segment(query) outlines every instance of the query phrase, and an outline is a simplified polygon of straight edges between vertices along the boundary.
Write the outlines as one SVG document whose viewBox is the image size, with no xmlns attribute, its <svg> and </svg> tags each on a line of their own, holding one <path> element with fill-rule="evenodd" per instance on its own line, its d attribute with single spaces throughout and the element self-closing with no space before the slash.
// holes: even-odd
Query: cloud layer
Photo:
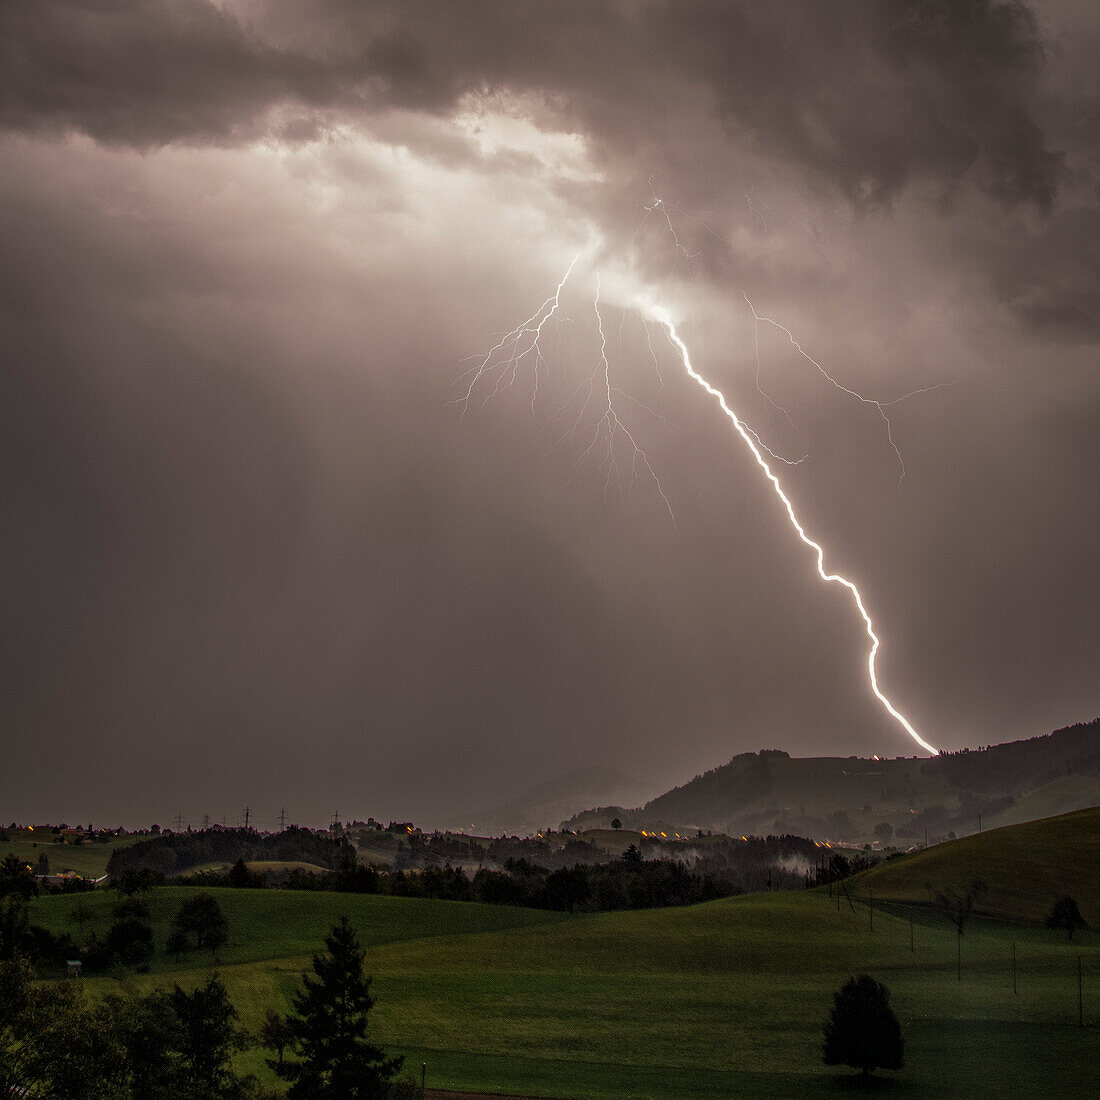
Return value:
<svg viewBox="0 0 1100 1100">
<path fill-rule="evenodd" d="M 782 475 L 808 526 L 864 589 L 884 639 L 880 676 L 931 741 L 950 747 L 1042 732 L 1096 712 L 1095 344 L 1100 335 L 1093 15 L 1088 5 L 979 3 L 406 3 L 11 2 L 0 7 L 0 355 L 0 491 L 9 529 L 1 547 L 7 616 L 3 702 L 15 745 L 2 796 L 14 816 L 174 817 L 285 803 L 300 820 L 373 813 L 440 823 L 581 763 L 613 765 L 659 790 L 745 750 L 771 744 L 798 753 L 911 752 L 865 691 L 862 634 L 845 599 L 825 591 L 727 426 L 679 371 L 670 350 L 626 308 L 639 289 L 672 307 L 699 363 L 776 451 L 808 459 Z M 549 338 L 536 394 L 529 362 L 494 400 L 459 417 L 456 382 L 470 362 L 539 304 L 578 250 L 586 251 Z M 616 404 L 675 509 L 673 524 L 646 470 L 631 483 L 627 450 L 617 480 L 583 431 L 568 432 L 600 350 L 593 296 L 599 267 Z M 883 399 L 950 382 L 888 409 L 904 481 L 877 410 L 830 386 L 753 303 L 788 328 L 844 385 Z"/>
</svg>

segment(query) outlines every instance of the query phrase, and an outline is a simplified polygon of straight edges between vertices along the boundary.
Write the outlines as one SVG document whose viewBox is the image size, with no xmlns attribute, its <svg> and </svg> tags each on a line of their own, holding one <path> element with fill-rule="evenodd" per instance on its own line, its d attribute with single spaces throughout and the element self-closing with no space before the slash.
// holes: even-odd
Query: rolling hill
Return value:
<svg viewBox="0 0 1100 1100">
<path fill-rule="evenodd" d="M 885 841 L 901 847 L 978 832 L 985 824 L 1007 824 L 1100 804 L 1100 718 L 1035 738 L 927 758 L 794 758 L 779 749 L 740 754 L 730 761 L 633 809 L 616 806 L 584 811 L 562 824 L 571 829 L 606 827 L 614 816 L 631 828 L 723 831 L 727 833 L 796 834 L 851 843 Z"/>
<path fill-rule="evenodd" d="M 887 861 L 853 878 L 853 889 L 862 896 L 873 888 L 875 899 L 927 905 L 933 892 L 965 888 L 976 878 L 989 888 L 977 898 L 976 911 L 1002 917 L 1035 921 L 1044 919 L 1057 897 L 1070 894 L 1078 903 L 1082 915 L 1089 925 L 1100 925 L 1100 807 L 1008 826 L 937 845 Z"/>
<path fill-rule="evenodd" d="M 967 929 L 961 982 L 956 977 L 956 936 L 939 915 L 918 910 L 913 931 L 908 915 L 877 911 L 871 931 L 867 905 L 837 906 L 823 890 L 755 894 L 686 908 L 580 915 L 465 903 L 318 892 L 214 890 L 229 922 L 230 940 L 214 964 L 208 953 L 189 952 L 179 963 L 161 949 L 149 974 L 111 973 L 82 979 L 93 999 L 118 989 L 193 988 L 217 968 L 247 1028 L 256 1031 L 267 1009 L 285 1011 L 323 935 L 337 915 L 347 914 L 365 946 L 377 1004 L 371 1015 L 371 1038 L 405 1058 L 414 1075 L 424 1062 L 429 1086 L 521 1095 L 610 1100 L 716 1100 L 720 1097 L 835 1097 L 851 1075 L 821 1065 L 821 1025 L 836 989 L 852 973 L 870 972 L 890 987 L 906 1040 L 906 1067 L 883 1087 L 905 1096 L 1034 1097 L 1035 1067 L 1041 1065 L 1044 1093 L 1066 1098 L 1091 1095 L 1082 1072 L 1095 1048 L 1096 1002 L 1086 1002 L 1086 1028 L 1077 1027 L 1076 963 L 1083 953 L 1088 976 L 1100 965 L 1100 943 L 1091 931 L 1067 944 L 1062 935 L 984 920 Z M 33 919 L 84 940 L 109 926 L 113 895 L 101 890 L 85 897 L 95 914 L 78 930 L 68 896 L 35 900 Z M 164 944 L 171 916 L 195 889 L 164 886 L 148 896 L 156 944 Z M 243 1052 L 237 1064 L 274 1086 L 262 1049 Z M 1008 968 L 1014 950 L 1018 963 L 1018 992 Z"/>
</svg>

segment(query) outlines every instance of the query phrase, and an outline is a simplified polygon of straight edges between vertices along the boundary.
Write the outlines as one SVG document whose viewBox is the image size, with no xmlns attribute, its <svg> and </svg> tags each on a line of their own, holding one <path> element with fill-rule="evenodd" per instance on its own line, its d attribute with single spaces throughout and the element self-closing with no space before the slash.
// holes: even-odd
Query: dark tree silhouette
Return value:
<svg viewBox="0 0 1100 1100">
<path fill-rule="evenodd" d="M 829 1065 L 847 1065 L 858 1069 L 866 1076 L 876 1068 L 901 1069 L 903 1064 L 903 1041 L 899 1022 L 889 1004 L 890 995 L 888 989 L 867 974 L 850 979 L 835 995 L 834 1002 L 824 1029 L 823 1061 Z"/>
<path fill-rule="evenodd" d="M 30 932 L 29 910 L 26 900 L 17 893 L 0 899 L 0 960 L 9 961 L 16 959 Z"/>
<path fill-rule="evenodd" d="M 39 891 L 34 875 L 27 864 L 12 854 L 7 854 L 0 861 L 0 897 L 16 896 L 25 900 L 37 895 Z"/>
<path fill-rule="evenodd" d="M 172 922 L 172 934 L 180 933 L 183 937 L 194 934 L 197 948 L 209 948 L 214 956 L 219 947 L 223 946 L 228 940 L 228 923 L 217 901 L 211 893 L 201 893 L 182 903 Z M 169 941 L 178 945 L 179 938 Z"/>
<path fill-rule="evenodd" d="M 284 1052 L 293 1040 L 294 1036 L 288 1021 L 281 1013 L 268 1009 L 258 1032 L 261 1045 L 265 1048 L 276 1052 L 277 1060 L 267 1059 L 268 1066 L 277 1071 L 284 1063 Z"/>
<path fill-rule="evenodd" d="M 155 951 L 152 930 L 149 924 L 136 917 L 121 917 L 109 929 L 105 941 L 108 949 L 123 965 L 140 969 L 147 969 Z"/>
<path fill-rule="evenodd" d="M 974 879 L 964 891 L 951 888 L 935 893 L 935 906 L 956 928 L 961 937 L 965 925 L 973 914 L 976 899 L 989 888 L 981 879 Z"/>
<path fill-rule="evenodd" d="M 228 880 L 230 886 L 236 888 L 242 888 L 254 885 L 254 876 L 249 870 L 243 858 L 239 858 L 234 864 L 229 873 Z"/>
<path fill-rule="evenodd" d="M 238 1014 L 228 997 L 225 986 L 217 975 L 212 975 L 205 984 L 188 994 L 177 985 L 168 997 L 180 1024 L 179 1050 L 183 1080 L 186 1086 L 182 1096 L 208 1099 L 245 1097 L 250 1086 L 248 1079 L 237 1077 L 229 1063 L 234 1052 L 245 1049 L 250 1045 L 246 1034 L 237 1024 Z"/>
<path fill-rule="evenodd" d="M 370 978 L 363 974 L 364 953 L 346 917 L 341 917 L 324 941 L 327 951 L 312 958 L 313 975 L 305 974 L 302 989 L 292 998 L 296 1014 L 288 1019 L 298 1060 L 285 1060 L 275 1067 L 277 1075 L 292 1082 L 287 1096 L 292 1100 L 380 1100 L 388 1095 L 392 1079 L 404 1061 L 402 1057 L 387 1059 L 383 1050 L 367 1039 L 367 1016 L 375 1000 L 370 994 Z"/>
<path fill-rule="evenodd" d="M 1075 929 L 1088 927 L 1081 915 L 1076 900 L 1069 896 L 1061 896 L 1054 902 L 1044 924 L 1048 929 L 1063 930 L 1067 931 L 1067 938 L 1072 939 Z"/>
</svg>

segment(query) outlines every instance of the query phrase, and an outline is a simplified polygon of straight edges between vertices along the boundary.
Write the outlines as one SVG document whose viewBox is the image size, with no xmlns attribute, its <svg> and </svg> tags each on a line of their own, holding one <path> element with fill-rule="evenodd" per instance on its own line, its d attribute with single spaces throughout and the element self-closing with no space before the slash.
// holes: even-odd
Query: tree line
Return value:
<svg viewBox="0 0 1100 1100">
<path fill-rule="evenodd" d="M 672 860 L 643 860 L 635 847 L 621 858 L 604 864 L 580 864 L 551 870 L 524 859 L 509 859 L 503 869 L 481 868 L 471 874 L 456 866 L 426 867 L 417 871 L 386 871 L 349 860 L 333 872 L 293 871 L 282 880 L 280 888 L 476 902 L 575 912 L 650 908 L 686 905 L 741 893 L 740 886 L 708 873 L 700 873 Z M 213 887 L 264 887 L 267 877 L 250 871 L 241 860 L 228 873 L 195 875 L 188 882 Z"/>
<path fill-rule="evenodd" d="M 231 863 L 236 860 L 306 862 L 333 869 L 347 851 L 354 850 L 346 839 L 298 826 L 292 826 L 276 834 L 262 834 L 253 829 L 212 828 L 174 833 L 165 832 L 112 851 L 107 867 L 107 875 L 113 879 L 127 870 L 150 869 L 167 876 L 207 863 Z"/>
</svg>

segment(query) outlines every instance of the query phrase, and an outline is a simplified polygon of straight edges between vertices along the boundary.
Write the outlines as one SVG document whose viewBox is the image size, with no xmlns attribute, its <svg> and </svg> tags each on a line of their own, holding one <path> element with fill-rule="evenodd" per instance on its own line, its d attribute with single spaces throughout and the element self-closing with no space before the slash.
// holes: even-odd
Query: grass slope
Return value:
<svg viewBox="0 0 1100 1100">
<path fill-rule="evenodd" d="M 1056 897 L 1067 893 L 1076 899 L 1086 922 L 1100 925 L 1100 808 L 1092 808 L 1038 821 L 1032 821 L 996 829 L 938 845 L 883 864 L 855 878 L 855 890 L 864 895 L 873 887 L 875 898 L 910 903 L 929 903 L 932 893 L 947 887 L 962 888 L 978 877 L 990 888 L 979 898 L 978 911 L 1009 918 L 1043 920 Z"/>
<path fill-rule="evenodd" d="M 216 893 L 230 921 L 231 938 L 218 967 L 248 1027 L 256 1029 L 267 1007 L 283 1009 L 333 918 L 348 913 L 364 944 L 378 1002 L 371 1018 L 375 1039 L 407 1056 L 409 1069 L 426 1062 L 432 1086 L 599 1100 L 835 1095 L 838 1072 L 820 1065 L 820 1028 L 835 990 L 850 974 L 868 971 L 890 986 L 907 1041 L 907 1065 L 889 1090 L 898 1095 L 1035 1096 L 1035 1068 L 1041 1066 L 1044 1089 L 1063 1097 L 1088 1096 L 1080 1075 L 1096 1045 L 1100 1005 L 1100 937 L 1091 932 L 1070 944 L 1051 934 L 982 922 L 970 927 L 964 941 L 962 983 L 955 979 L 955 933 L 931 913 L 873 915 L 859 902 L 839 906 L 822 891 L 746 896 L 684 909 L 572 916 L 509 908 L 397 898 L 222 889 Z M 129 987 L 199 983 L 209 971 L 209 957 L 191 956 L 179 967 L 160 956 L 152 974 L 120 978 Z M 166 887 L 151 896 L 158 942 L 163 942 L 170 915 L 193 890 Z M 71 898 L 38 900 L 35 919 L 71 930 Z M 1087 1028 L 1076 1028 L 1076 959 L 1084 955 Z M 271 1079 L 259 1050 L 242 1055 L 241 1066 Z M 90 991 L 101 993 L 119 984 L 114 978 L 89 978 Z M 113 895 L 91 895 L 105 925 Z M 1011 942 L 1016 941 L 1019 993 L 1012 993 Z"/>
<path fill-rule="evenodd" d="M 46 828 L 32 830 L 27 829 L 7 830 L 8 842 L 0 841 L 0 857 L 10 853 L 34 867 L 42 854 L 47 855 L 51 873 L 57 874 L 67 870 L 72 870 L 84 877 L 98 878 L 106 873 L 106 868 L 112 852 L 118 847 L 126 846 L 144 838 L 136 836 L 112 838 L 105 842 L 86 842 L 80 845 L 59 842 L 59 837 Z"/>
<path fill-rule="evenodd" d="M 1053 816 L 1081 809 L 1100 806 L 1100 777 L 1082 776 L 1063 776 L 1022 797 L 1012 806 L 987 821 L 987 827 L 995 828 Z"/>
</svg>

